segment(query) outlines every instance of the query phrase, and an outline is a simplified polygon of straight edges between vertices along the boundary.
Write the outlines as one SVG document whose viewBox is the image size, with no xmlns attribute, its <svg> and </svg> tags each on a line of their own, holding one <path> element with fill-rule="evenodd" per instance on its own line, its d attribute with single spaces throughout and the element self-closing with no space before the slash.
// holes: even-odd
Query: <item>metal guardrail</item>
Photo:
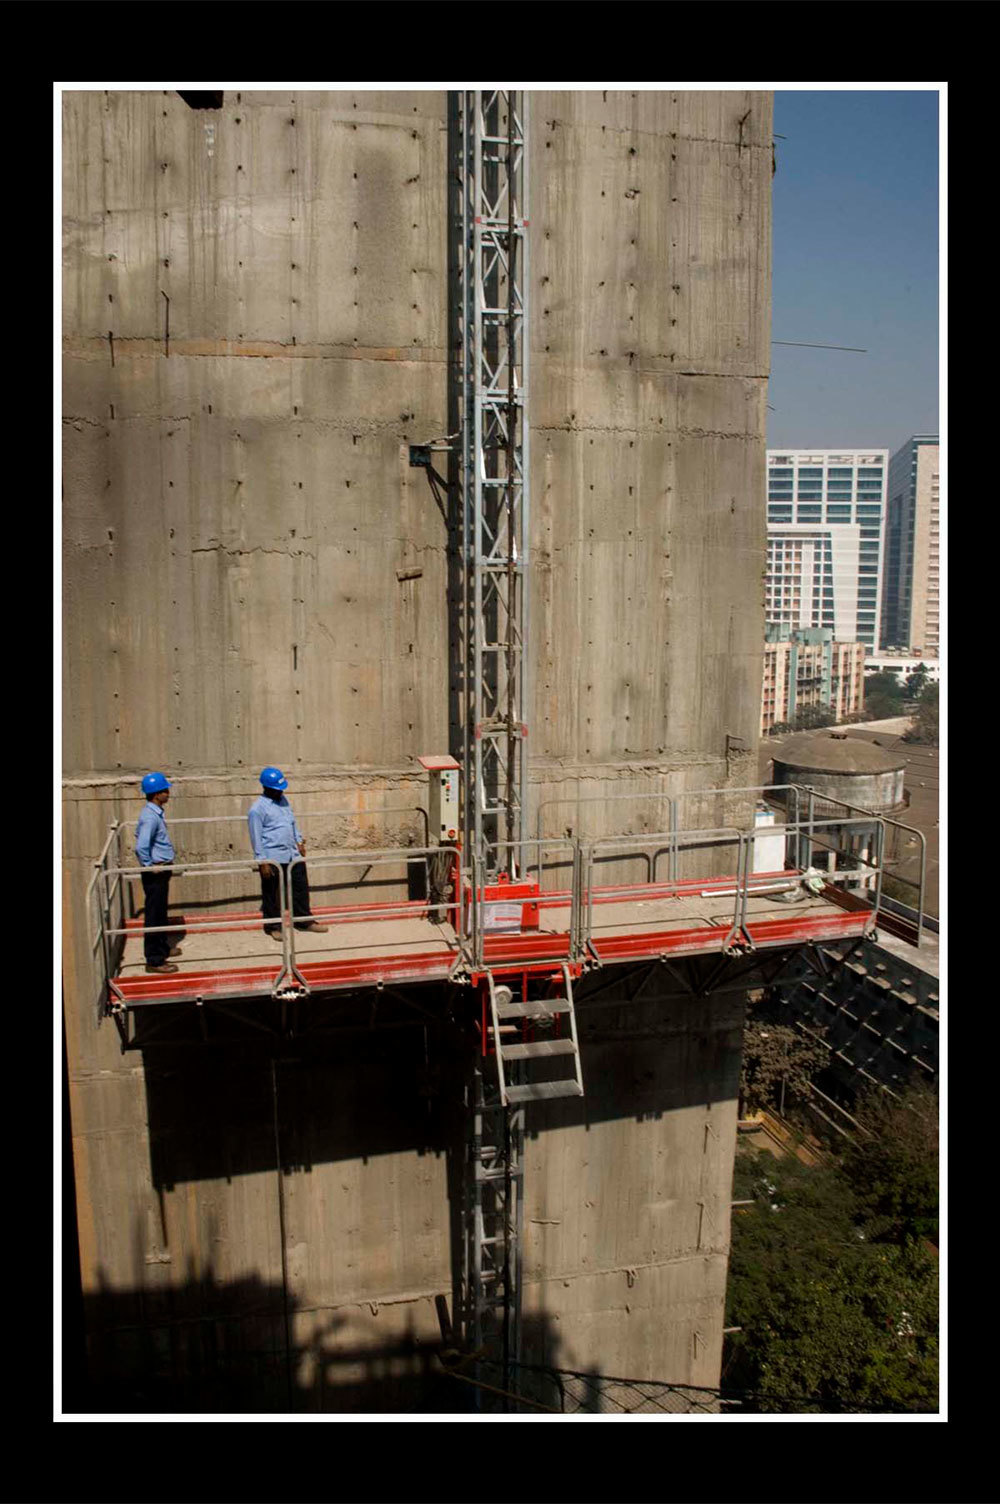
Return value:
<svg viewBox="0 0 1000 1504">
<path fill-rule="evenodd" d="M 681 846 L 680 835 L 684 836 L 684 849 L 702 850 L 735 844 L 737 849 L 737 878 L 734 891 L 735 902 L 733 923 L 723 943 L 724 952 L 732 945 L 739 931 L 738 920 L 741 877 L 744 870 L 744 833 L 736 827 L 718 827 L 691 832 L 679 833 L 675 830 L 613 837 L 604 837 L 589 843 L 582 850 L 582 867 L 586 900 L 583 910 L 585 916 L 583 936 L 584 948 L 589 948 L 593 941 L 593 901 L 594 891 L 593 874 L 595 863 L 602 851 L 621 860 L 626 854 L 643 855 L 645 846 L 667 840 L 669 844 L 654 855 L 669 849 L 671 856 L 671 882 L 678 881 L 676 874 Z M 645 885 L 634 885 L 615 889 L 618 897 L 641 897 L 655 882 L 655 855 Z"/>
<path fill-rule="evenodd" d="M 288 893 L 292 894 L 292 872 L 295 867 L 308 865 L 311 871 L 326 868 L 349 868 L 361 866 L 369 871 L 374 867 L 406 867 L 406 873 L 398 879 L 400 883 L 408 882 L 414 863 L 424 867 L 426 900 L 418 900 L 428 912 L 434 910 L 439 922 L 442 915 L 448 915 L 461 953 L 465 937 L 461 920 L 463 881 L 463 870 L 459 848 L 428 846 L 423 848 L 406 847 L 357 849 L 345 848 L 329 853 L 319 853 L 308 857 L 296 856 L 288 865 Z M 344 906 L 334 914 L 323 912 L 322 922 L 329 926 L 401 917 L 399 902 L 354 904 Z M 456 897 L 450 901 L 433 897 L 432 889 L 432 865 L 440 860 L 443 851 L 449 855 L 448 865 L 453 871 Z M 294 927 L 299 920 L 282 905 L 282 924 L 288 936 L 292 965 L 295 958 Z"/>
<path fill-rule="evenodd" d="M 109 945 L 111 939 L 119 938 L 124 942 L 128 935 L 169 934 L 261 930 L 275 923 L 275 919 L 261 917 L 227 920 L 212 916 L 205 922 L 179 922 L 162 926 L 143 926 L 131 929 L 127 926 L 123 914 L 121 927 L 106 927 L 104 931 L 108 986 L 121 997 L 120 990 L 115 987 L 114 972 L 117 968 L 112 966 Z M 143 872 L 158 871 L 179 879 L 235 873 L 257 872 L 260 865 L 257 860 L 244 860 L 220 863 L 184 863 L 158 864 L 155 868 L 104 866 L 103 873 L 105 887 L 109 889 L 111 878 L 141 878 Z M 271 864 L 278 867 L 280 916 L 282 932 L 282 964 L 272 984 L 272 992 L 279 994 L 283 986 L 291 986 L 293 977 L 301 980 L 295 970 L 293 952 L 285 919 L 288 907 L 286 878 L 279 864 Z"/>
<path fill-rule="evenodd" d="M 670 822 L 667 831 L 642 831 L 583 840 L 578 836 L 528 838 L 516 843 L 500 842 L 465 862 L 457 847 L 344 848 L 297 857 L 278 872 L 282 955 L 272 988 L 309 990 L 297 967 L 292 885 L 294 867 L 308 865 L 311 872 L 365 868 L 361 882 L 343 884 L 359 891 L 372 869 L 395 869 L 397 883 L 408 883 L 415 863 L 424 867 L 426 901 L 360 902 L 321 915 L 322 922 L 334 927 L 420 914 L 450 921 L 458 954 L 458 965 L 483 970 L 489 905 L 505 901 L 537 904 L 540 910 L 568 909 L 565 925 L 551 931 L 553 960 L 588 963 L 598 957 L 594 947 L 594 894 L 618 901 L 666 895 L 680 880 L 680 864 L 694 853 L 733 848 L 735 875 L 703 878 L 707 897 L 733 897 L 732 919 L 722 949 L 752 945 L 747 927 L 748 902 L 755 892 L 768 891 L 768 874 L 755 874 L 753 856 L 757 841 L 785 835 L 784 867 L 790 887 L 812 866 L 816 851 L 833 852 L 847 864 L 822 875 L 833 886 L 870 886 L 873 915 L 880 910 L 887 824 L 899 824 L 873 812 L 830 800 L 855 814 L 816 820 L 816 792 L 796 785 L 686 791 L 682 796 L 653 795 L 669 804 Z M 111 990 L 127 934 L 262 930 L 277 921 L 258 916 L 227 920 L 219 916 L 147 929 L 126 924 L 125 886 L 141 879 L 143 868 L 119 861 L 123 826 L 113 824 L 86 892 L 97 897 L 98 929 L 93 945 L 101 944 L 106 982 Z M 806 801 L 806 815 L 775 826 L 721 826 L 687 831 L 678 826 L 677 807 L 682 798 L 755 794 L 763 798 L 773 792 L 794 792 L 796 810 Z M 182 879 L 207 878 L 259 872 L 260 862 L 250 858 L 232 861 L 178 862 L 161 867 Z M 622 863 L 635 860 L 646 861 L 645 880 L 598 886 L 594 873 L 602 862 Z M 524 878 L 537 874 L 539 894 L 503 899 L 492 873 L 512 867 Z M 544 881 L 569 868 L 569 888 L 545 888 Z M 657 862 L 668 855 L 671 873 L 666 883 L 657 881 Z M 441 859 L 450 869 L 451 895 L 443 893 Z M 531 960 L 544 959 L 544 944 L 532 946 Z M 173 824 L 206 822 L 198 819 Z"/>
<path fill-rule="evenodd" d="M 756 795 L 760 801 L 773 804 L 775 808 L 783 809 L 783 802 L 772 796 L 780 792 L 791 791 L 795 799 L 794 819 L 798 820 L 800 786 L 794 784 L 699 788 L 671 794 L 662 791 L 647 793 L 632 793 L 612 795 L 598 795 L 579 797 L 567 796 L 540 802 L 536 818 L 537 837 L 541 839 L 542 812 L 559 804 L 570 804 L 575 807 L 585 804 L 604 804 L 622 802 L 643 802 L 653 800 L 667 803 L 669 816 L 668 831 L 663 834 L 669 844 L 660 854 L 670 854 L 670 879 L 676 882 L 678 875 L 677 837 L 679 833 L 678 806 L 682 800 L 698 797 L 715 796 L 724 798 L 741 795 Z"/>
<path fill-rule="evenodd" d="M 816 800 L 850 811 L 857 815 L 865 815 L 877 818 L 884 828 L 895 828 L 917 837 L 920 843 L 919 879 L 915 881 L 895 874 L 890 874 L 893 878 L 917 889 L 916 920 L 916 944 L 919 945 L 925 923 L 924 909 L 926 888 L 926 862 L 927 842 L 925 834 L 916 828 L 892 818 L 835 798 L 822 791 L 814 790 L 806 786 L 800 786 L 803 791 L 808 793 L 810 814 L 814 809 Z M 879 891 L 881 896 L 881 882 Z"/>
<path fill-rule="evenodd" d="M 113 821 L 110 826 L 108 835 L 98 858 L 94 864 L 94 872 L 86 888 L 85 902 L 89 914 L 93 898 L 97 895 L 102 873 L 106 864 L 111 845 L 116 842 L 119 825 L 119 821 Z M 96 922 L 91 934 L 91 955 L 96 954 L 97 950 L 102 944 L 105 927 L 105 916 L 99 901 L 96 910 Z"/>
<path fill-rule="evenodd" d="M 422 818 L 424 831 L 424 850 L 429 846 L 429 814 L 424 806 L 387 806 L 375 810 L 360 812 L 353 810 L 320 810 L 296 812 L 296 820 L 303 826 L 322 819 L 329 820 L 355 819 L 359 822 L 376 819 L 393 814 L 419 814 Z M 170 827 L 186 826 L 238 824 L 246 829 L 247 815 L 243 813 L 230 815 L 193 817 L 170 817 Z M 108 839 L 116 839 L 116 856 L 118 866 L 125 866 L 121 850 L 122 833 L 133 827 L 115 821 Z M 132 917 L 137 913 L 134 897 L 134 878 L 126 882 Z M 107 843 L 98 864 L 102 861 L 107 849 Z M 194 863 L 187 862 L 181 865 L 191 867 Z"/>
<path fill-rule="evenodd" d="M 156 869 L 112 864 L 107 858 L 119 832 L 112 829 L 89 888 L 99 889 L 101 910 L 100 937 L 103 941 L 105 979 L 112 992 L 116 992 L 114 978 L 124 941 L 128 936 L 167 935 L 249 931 L 262 931 L 279 923 L 282 935 L 282 963 L 275 975 L 271 990 L 279 996 L 283 988 L 309 990 L 296 964 L 295 927 L 303 918 L 294 913 L 293 868 L 307 865 L 307 859 L 297 855 L 289 864 L 270 863 L 277 871 L 279 886 L 279 914 L 271 919 L 258 916 L 228 920 L 217 915 L 159 926 L 128 926 L 123 911 L 117 924 L 112 924 L 110 910 L 113 894 L 122 894 L 124 880 L 140 880 L 144 871 L 159 870 L 179 880 L 259 873 L 262 863 L 253 858 L 219 862 L 177 862 L 157 865 Z M 421 863 L 425 870 L 427 898 L 425 907 L 451 916 L 461 949 L 462 943 L 460 901 L 433 900 L 431 893 L 431 864 L 440 860 L 442 847 L 348 848 L 308 857 L 310 868 L 404 868 L 400 882 L 406 881 L 414 863 Z M 376 902 L 351 905 L 334 915 L 324 914 L 323 923 L 336 925 L 362 922 L 401 916 L 399 903 Z M 456 849 L 452 863 L 458 894 L 463 891 L 461 859 Z M 116 958 L 111 945 L 119 940 Z"/>
</svg>

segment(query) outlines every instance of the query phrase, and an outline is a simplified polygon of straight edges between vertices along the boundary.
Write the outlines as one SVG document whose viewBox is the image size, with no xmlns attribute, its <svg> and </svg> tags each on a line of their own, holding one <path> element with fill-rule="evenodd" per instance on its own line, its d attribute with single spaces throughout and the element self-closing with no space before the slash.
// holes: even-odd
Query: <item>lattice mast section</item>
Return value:
<svg viewBox="0 0 1000 1504">
<path fill-rule="evenodd" d="M 526 833 L 526 680 L 528 524 L 528 215 L 527 99 L 523 91 L 463 91 L 459 103 L 463 187 L 460 292 L 463 355 L 461 496 L 463 525 L 465 644 L 465 850 L 483 855 L 488 872 L 516 870 L 516 845 Z"/>
</svg>

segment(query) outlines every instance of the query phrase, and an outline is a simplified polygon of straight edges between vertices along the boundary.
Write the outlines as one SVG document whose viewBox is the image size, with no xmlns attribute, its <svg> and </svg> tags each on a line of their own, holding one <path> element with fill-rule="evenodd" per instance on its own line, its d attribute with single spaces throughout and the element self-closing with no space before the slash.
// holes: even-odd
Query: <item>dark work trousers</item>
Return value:
<svg viewBox="0 0 1000 1504">
<path fill-rule="evenodd" d="M 167 872 L 144 872 L 140 875 L 144 892 L 144 925 L 151 928 L 168 925 L 168 893 L 171 873 Z M 144 950 L 146 965 L 160 965 L 167 960 L 172 945 L 177 938 L 163 933 L 144 935 Z"/>
<path fill-rule="evenodd" d="M 292 912 L 297 922 L 300 918 L 305 922 L 309 922 L 311 914 L 306 867 L 304 863 L 296 863 L 292 870 Z M 265 920 L 280 918 L 279 878 L 273 869 L 271 875 L 260 874 L 263 916 Z M 271 862 L 272 869 L 280 865 L 284 874 L 286 889 L 290 863 L 278 864 Z M 271 935 L 280 931 L 280 924 L 265 926 L 266 932 Z M 296 923 L 296 928 L 303 928 L 303 923 Z"/>
</svg>

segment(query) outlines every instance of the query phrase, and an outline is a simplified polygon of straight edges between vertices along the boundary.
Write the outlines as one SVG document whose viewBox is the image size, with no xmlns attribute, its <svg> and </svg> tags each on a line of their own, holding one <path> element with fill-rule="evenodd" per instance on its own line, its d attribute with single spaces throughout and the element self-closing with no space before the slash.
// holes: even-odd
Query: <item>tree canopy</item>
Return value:
<svg viewBox="0 0 1000 1504">
<path fill-rule="evenodd" d="M 881 670 L 864 677 L 864 709 L 875 719 L 886 718 L 902 713 L 904 701 L 904 691 L 899 675 L 886 670 Z"/>
<path fill-rule="evenodd" d="M 937 1216 L 936 1100 L 919 1092 L 862 1109 L 869 1130 L 839 1159 L 808 1167 L 793 1160 L 741 1152 L 737 1157 L 734 1198 L 754 1197 L 754 1207 L 734 1214 L 725 1324 L 741 1328 L 728 1338 L 722 1386 L 754 1393 L 750 1407 L 764 1411 L 853 1410 L 887 1412 L 936 1411 L 938 1390 L 938 1288 L 936 1252 L 924 1241 Z"/>
<path fill-rule="evenodd" d="M 935 683 L 927 683 L 922 690 L 918 701 L 916 717 L 903 738 L 908 742 L 937 746 L 939 741 L 939 685 Z"/>
<path fill-rule="evenodd" d="M 828 1062 L 828 1051 L 791 1024 L 779 1021 L 781 1015 L 763 999 L 750 996 L 744 1034 L 740 1086 L 740 1115 L 744 1116 L 775 1102 L 782 1079 L 792 1091 L 802 1095 L 808 1090 L 808 1083 Z"/>
<path fill-rule="evenodd" d="M 929 681 L 929 668 L 921 661 L 907 678 L 904 687 L 906 697 L 910 699 L 918 698 Z"/>
</svg>

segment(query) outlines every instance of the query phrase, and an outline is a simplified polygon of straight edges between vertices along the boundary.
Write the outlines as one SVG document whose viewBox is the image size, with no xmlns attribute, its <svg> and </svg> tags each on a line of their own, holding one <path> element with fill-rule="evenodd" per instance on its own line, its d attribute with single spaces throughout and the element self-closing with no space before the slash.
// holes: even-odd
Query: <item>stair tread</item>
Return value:
<svg viewBox="0 0 1000 1504">
<path fill-rule="evenodd" d="M 570 1012 L 570 1005 L 568 999 L 562 997 L 542 1000 L 535 1000 L 524 1002 L 515 1002 L 497 1005 L 497 1016 L 504 1019 L 518 1017 L 541 1018 Z"/>
<path fill-rule="evenodd" d="M 506 1093 L 508 1102 L 518 1102 L 566 1096 L 583 1096 L 583 1088 L 574 1080 L 534 1083 L 526 1085 L 508 1087 Z"/>
<path fill-rule="evenodd" d="M 556 1056 L 577 1053 L 577 1046 L 571 1037 L 547 1041 L 537 1041 L 514 1045 L 504 1045 L 501 1052 L 504 1060 L 527 1059 L 548 1056 Z"/>
</svg>

